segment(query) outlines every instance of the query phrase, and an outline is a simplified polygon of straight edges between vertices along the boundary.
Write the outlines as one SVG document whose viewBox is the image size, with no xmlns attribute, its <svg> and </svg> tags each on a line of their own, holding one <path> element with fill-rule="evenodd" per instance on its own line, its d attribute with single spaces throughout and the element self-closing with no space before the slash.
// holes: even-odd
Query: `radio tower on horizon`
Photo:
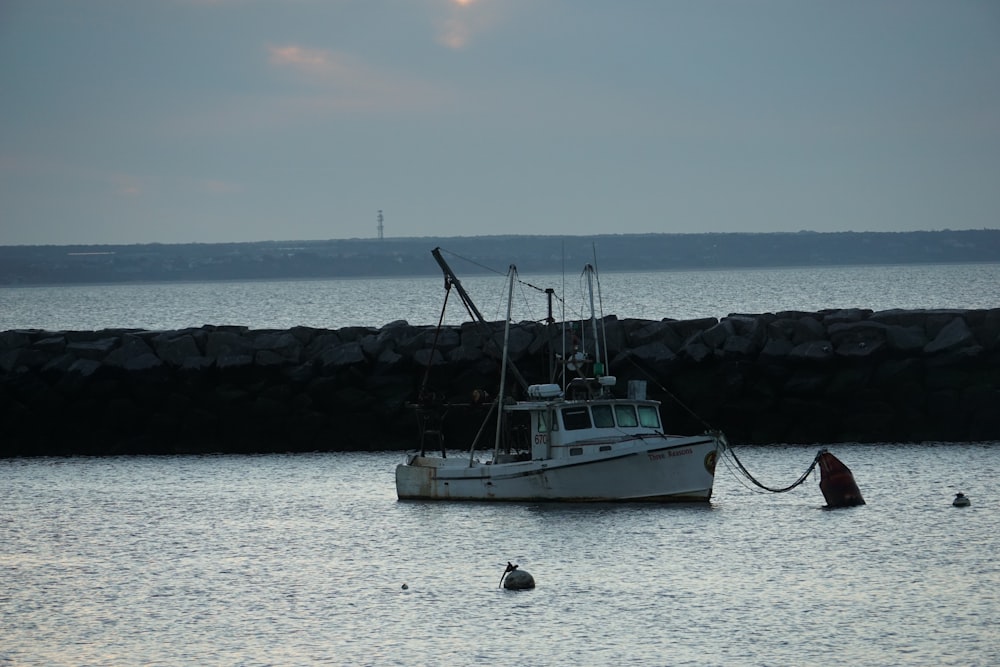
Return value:
<svg viewBox="0 0 1000 667">
<path fill-rule="evenodd" d="M 377 227 L 378 235 L 378 240 L 383 240 L 384 236 L 383 214 L 381 209 L 380 211 L 379 209 L 377 219 L 378 223 Z"/>
</svg>

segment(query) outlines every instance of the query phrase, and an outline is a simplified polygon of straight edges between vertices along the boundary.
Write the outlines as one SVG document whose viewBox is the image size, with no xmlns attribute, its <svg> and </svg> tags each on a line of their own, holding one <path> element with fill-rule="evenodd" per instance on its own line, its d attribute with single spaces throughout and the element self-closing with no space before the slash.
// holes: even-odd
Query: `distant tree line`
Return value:
<svg viewBox="0 0 1000 667">
<path fill-rule="evenodd" d="M 363 239 L 197 244 L 80 245 L 0 246 L 0 285 L 320 278 L 428 275 L 440 273 L 429 252 L 439 245 L 461 262 L 460 274 L 503 271 L 513 262 L 521 272 L 550 273 L 596 260 L 602 271 L 638 271 L 847 265 L 1000 262 L 1000 229 L 909 232 L 638 234 L 582 236 L 505 236 Z"/>
</svg>

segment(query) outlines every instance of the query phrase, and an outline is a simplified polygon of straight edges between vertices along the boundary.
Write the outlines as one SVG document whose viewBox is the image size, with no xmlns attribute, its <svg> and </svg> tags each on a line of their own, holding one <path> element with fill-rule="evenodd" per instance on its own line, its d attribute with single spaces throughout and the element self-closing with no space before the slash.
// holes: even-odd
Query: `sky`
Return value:
<svg viewBox="0 0 1000 667">
<path fill-rule="evenodd" d="M 511 234 L 572 235 L 638 233 L 899 231 L 1000 228 L 1000 1 L 980 0 L 0 0 L 0 245 L 173 243 L 374 238 L 382 210 L 385 238 Z"/>
</svg>

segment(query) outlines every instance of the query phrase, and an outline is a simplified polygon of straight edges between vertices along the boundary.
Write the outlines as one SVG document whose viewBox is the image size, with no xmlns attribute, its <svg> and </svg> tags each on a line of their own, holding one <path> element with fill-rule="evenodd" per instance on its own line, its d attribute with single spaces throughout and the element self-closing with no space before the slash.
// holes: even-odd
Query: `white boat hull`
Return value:
<svg viewBox="0 0 1000 667">
<path fill-rule="evenodd" d="M 611 451 L 590 453 L 566 458 L 493 463 L 471 461 L 466 457 L 441 458 L 413 455 L 396 469 L 397 496 L 402 499 L 509 501 L 618 501 L 707 502 L 711 498 L 716 458 L 722 444 L 714 435 L 688 437 L 648 437 L 617 444 Z"/>
</svg>

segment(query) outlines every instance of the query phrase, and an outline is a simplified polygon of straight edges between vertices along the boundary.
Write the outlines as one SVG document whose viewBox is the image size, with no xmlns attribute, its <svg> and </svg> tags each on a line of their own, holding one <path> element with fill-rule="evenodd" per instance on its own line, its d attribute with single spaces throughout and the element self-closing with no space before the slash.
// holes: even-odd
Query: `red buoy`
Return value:
<svg viewBox="0 0 1000 667">
<path fill-rule="evenodd" d="M 821 473 L 820 488 L 827 503 L 827 507 L 834 508 L 855 506 L 866 504 L 849 468 L 838 459 L 824 449 L 819 455 L 819 464 Z"/>
</svg>

